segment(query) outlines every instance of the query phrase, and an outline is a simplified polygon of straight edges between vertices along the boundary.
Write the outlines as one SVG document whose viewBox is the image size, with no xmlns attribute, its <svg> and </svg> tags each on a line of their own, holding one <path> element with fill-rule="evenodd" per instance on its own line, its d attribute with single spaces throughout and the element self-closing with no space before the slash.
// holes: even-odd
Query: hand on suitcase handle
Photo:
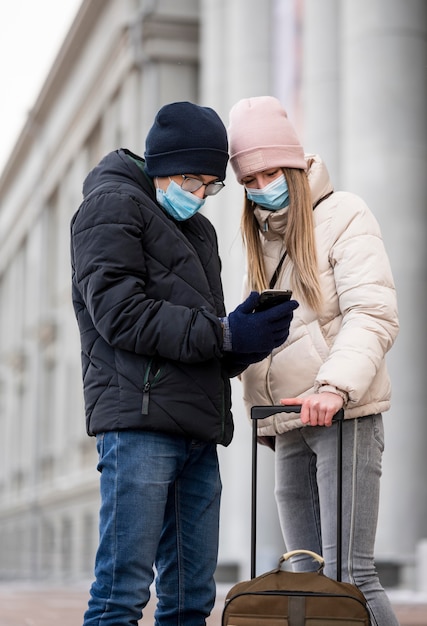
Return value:
<svg viewBox="0 0 427 626">
<path fill-rule="evenodd" d="M 335 413 L 344 406 L 344 394 L 336 390 L 324 390 L 318 393 L 312 393 L 303 397 L 297 397 L 285 398 L 280 400 L 280 405 L 301 405 L 300 420 L 303 425 L 330 427 Z"/>
<path fill-rule="evenodd" d="M 258 406 L 252 406 L 251 411 L 251 419 L 257 420 L 266 418 L 277 413 L 301 413 L 301 405 L 260 405 Z M 340 409 L 333 417 L 333 422 L 338 421 L 342 421 L 344 418 L 344 410 Z"/>
</svg>

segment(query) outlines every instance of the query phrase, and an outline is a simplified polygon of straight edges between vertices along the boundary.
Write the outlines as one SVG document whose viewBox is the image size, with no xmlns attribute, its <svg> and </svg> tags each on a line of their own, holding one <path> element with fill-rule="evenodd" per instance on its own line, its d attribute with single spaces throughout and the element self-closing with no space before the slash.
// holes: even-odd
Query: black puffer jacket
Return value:
<svg viewBox="0 0 427 626">
<path fill-rule="evenodd" d="M 114 430 L 142 429 L 186 436 L 193 439 L 229 444 L 233 434 L 229 376 L 238 373 L 228 368 L 228 363 L 222 352 L 223 334 L 219 317 L 225 315 L 216 233 L 210 222 L 199 213 L 183 223 L 174 221 L 156 204 L 153 183 L 134 161 L 143 161 L 125 149 L 108 154 L 87 176 L 83 189 L 84 199 L 71 223 L 72 294 L 81 337 L 83 378 L 88 435 Z"/>
</svg>

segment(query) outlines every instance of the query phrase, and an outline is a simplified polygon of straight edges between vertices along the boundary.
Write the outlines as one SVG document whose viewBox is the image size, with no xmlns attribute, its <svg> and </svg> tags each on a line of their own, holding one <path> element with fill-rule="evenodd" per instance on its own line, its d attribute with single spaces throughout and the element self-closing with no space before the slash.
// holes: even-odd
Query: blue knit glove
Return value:
<svg viewBox="0 0 427 626">
<path fill-rule="evenodd" d="M 262 361 L 270 355 L 271 351 L 266 352 L 257 353 L 239 353 L 231 352 L 227 353 L 228 356 L 228 360 L 234 367 L 238 367 L 246 369 L 249 365 Z"/>
<path fill-rule="evenodd" d="M 244 302 L 237 307 L 228 317 L 231 334 L 232 351 L 240 353 L 269 353 L 284 342 L 288 336 L 290 324 L 293 317 L 293 312 L 299 305 L 294 299 L 277 305 L 263 311 L 253 312 L 259 300 L 259 292 L 253 291 Z"/>
</svg>

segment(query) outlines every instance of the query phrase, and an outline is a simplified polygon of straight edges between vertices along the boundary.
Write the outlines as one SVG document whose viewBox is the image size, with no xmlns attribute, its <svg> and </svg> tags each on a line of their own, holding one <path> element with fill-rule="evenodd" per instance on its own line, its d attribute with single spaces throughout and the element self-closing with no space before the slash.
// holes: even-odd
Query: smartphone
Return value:
<svg viewBox="0 0 427 626">
<path fill-rule="evenodd" d="M 280 290 L 270 289 L 261 292 L 258 304 L 255 308 L 255 311 L 262 311 L 267 309 L 278 304 L 285 302 L 291 299 L 292 295 L 292 290 Z"/>
</svg>

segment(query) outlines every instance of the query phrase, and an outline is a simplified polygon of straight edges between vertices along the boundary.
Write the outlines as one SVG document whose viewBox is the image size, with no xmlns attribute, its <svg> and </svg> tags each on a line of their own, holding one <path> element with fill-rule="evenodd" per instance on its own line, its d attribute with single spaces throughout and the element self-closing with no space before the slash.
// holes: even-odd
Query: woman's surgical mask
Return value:
<svg viewBox="0 0 427 626">
<path fill-rule="evenodd" d="M 156 197 L 157 201 L 166 211 L 170 216 L 179 221 L 183 221 L 192 217 L 205 203 L 205 199 L 202 199 L 190 192 L 184 190 L 174 181 L 169 178 L 170 182 L 166 191 L 164 191 L 158 187 L 156 187 Z"/>
<path fill-rule="evenodd" d="M 285 207 L 289 204 L 289 195 L 287 183 L 284 175 L 282 174 L 275 179 L 270 183 L 261 189 L 249 188 L 245 187 L 248 199 L 260 206 L 271 211 L 275 211 Z"/>
</svg>

